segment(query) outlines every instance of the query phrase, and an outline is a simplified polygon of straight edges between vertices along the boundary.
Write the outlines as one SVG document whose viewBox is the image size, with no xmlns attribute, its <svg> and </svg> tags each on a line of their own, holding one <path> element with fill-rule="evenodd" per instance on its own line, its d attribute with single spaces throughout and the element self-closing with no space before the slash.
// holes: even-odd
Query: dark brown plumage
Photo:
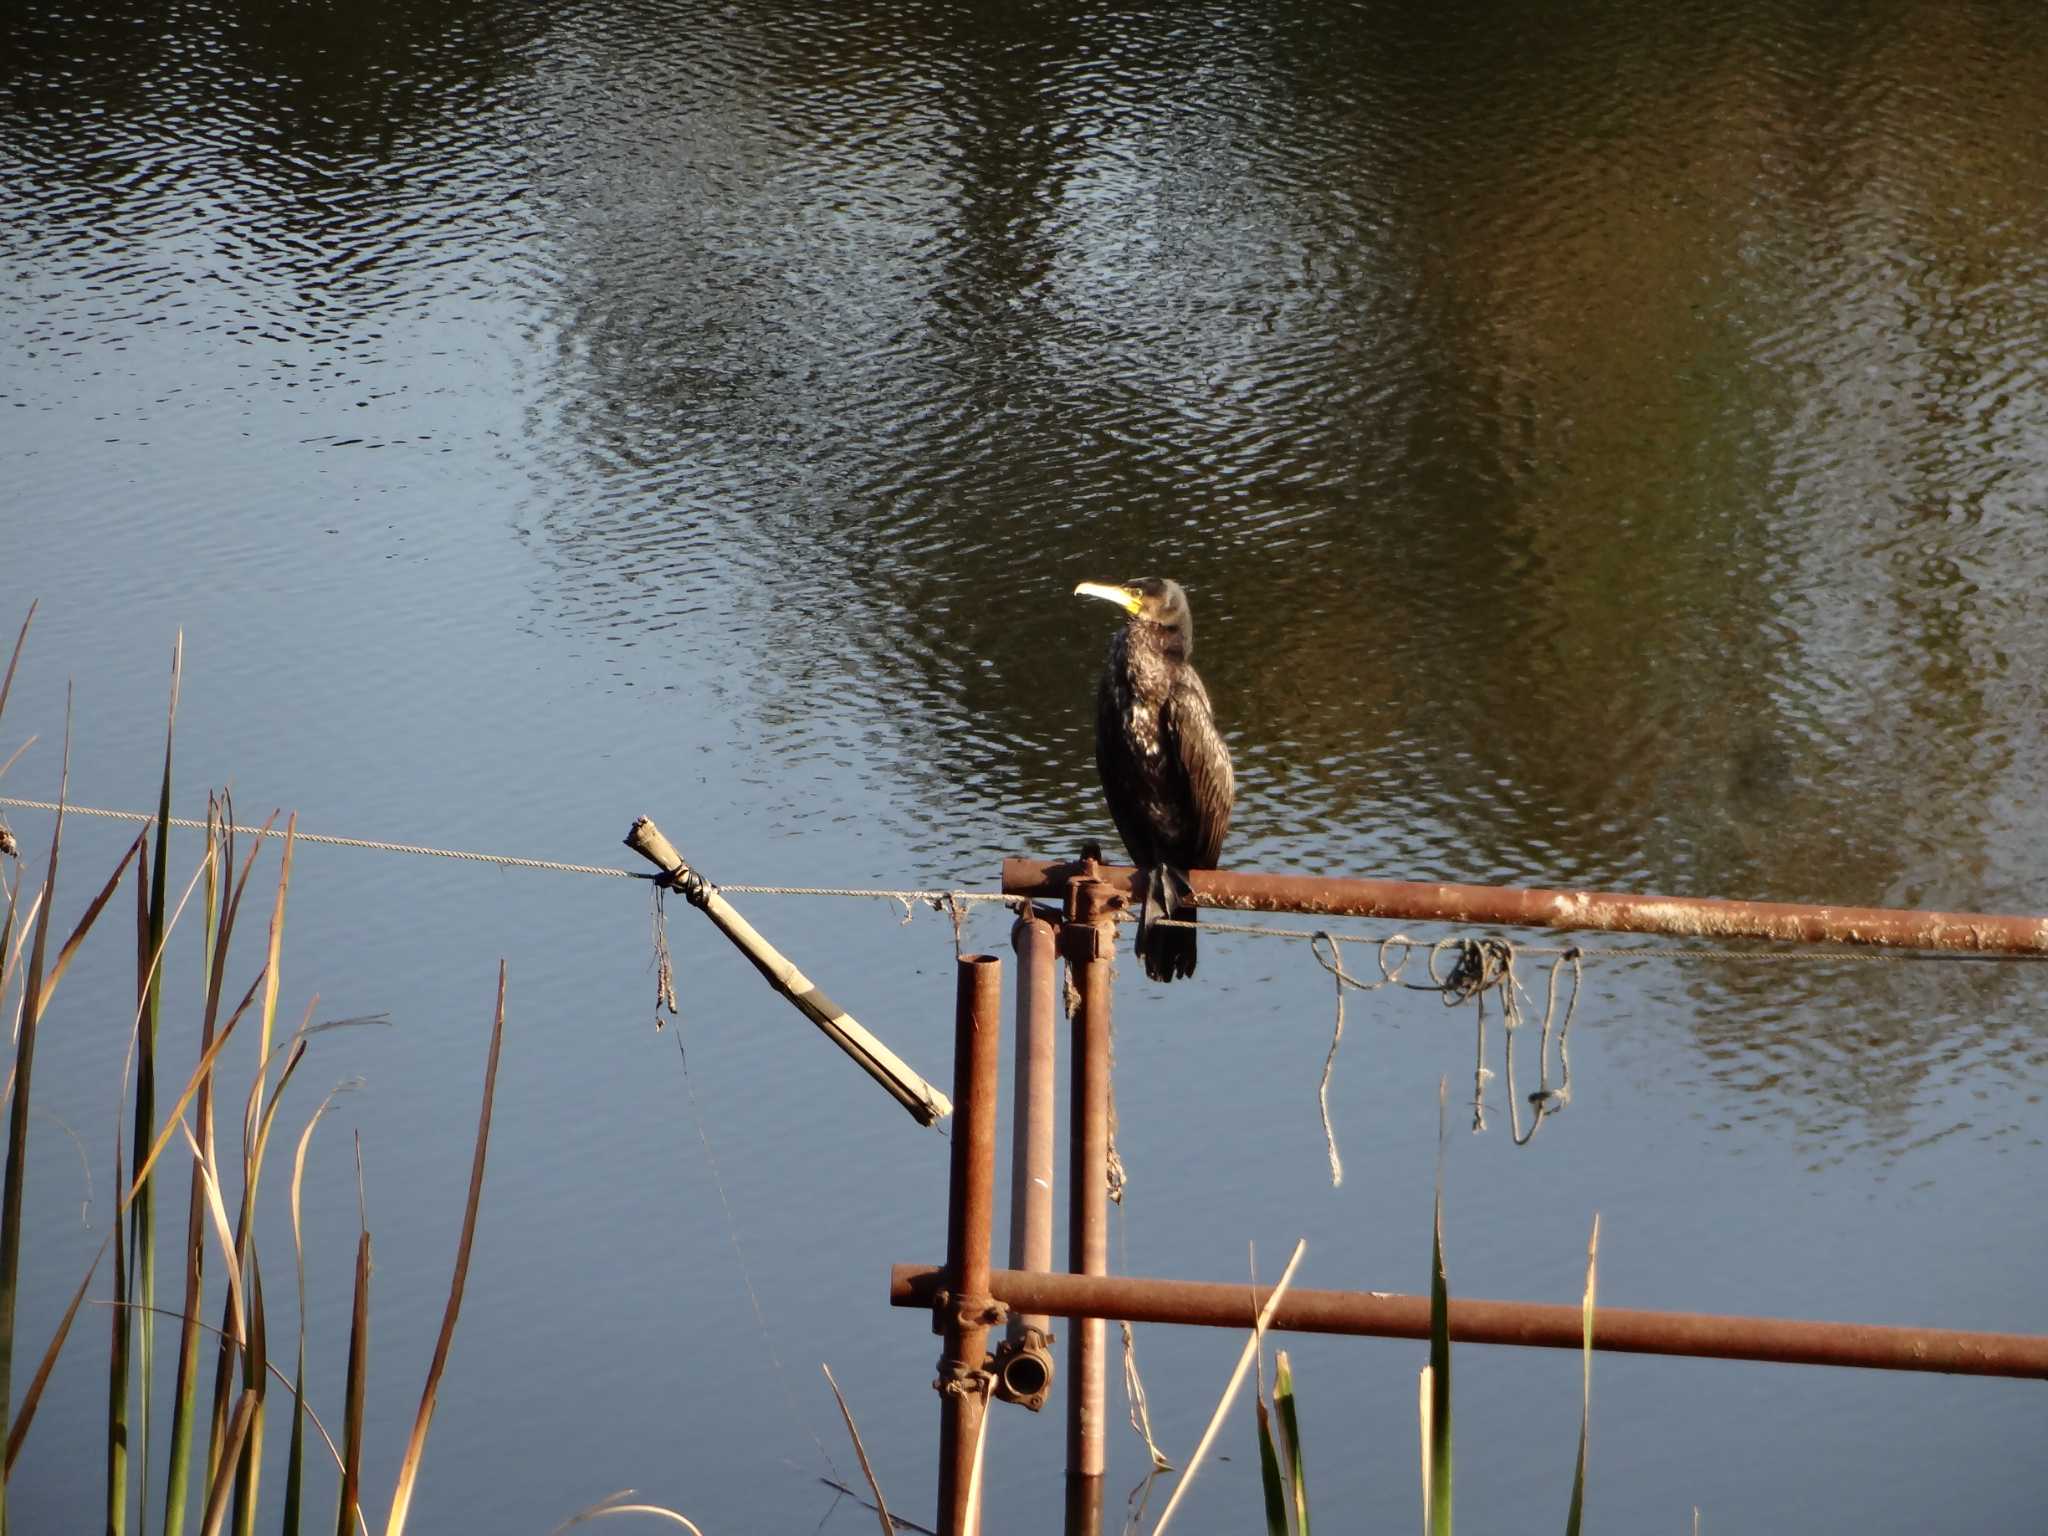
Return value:
<svg viewBox="0 0 2048 1536">
<path fill-rule="evenodd" d="M 1216 728 L 1207 691 L 1192 665 L 1192 618 L 1184 590 L 1174 581 L 1149 576 L 1119 585 L 1083 582 L 1074 591 L 1118 603 L 1130 617 L 1112 640 L 1097 697 L 1096 755 L 1106 801 L 1132 861 L 1148 872 L 1136 946 L 1150 979 L 1168 981 L 1194 973 L 1197 935 L 1192 928 L 1157 926 L 1160 916 L 1192 923 L 1198 911 L 1189 898 L 1187 870 L 1216 868 L 1234 800 L 1234 777 L 1228 750 Z"/>
</svg>

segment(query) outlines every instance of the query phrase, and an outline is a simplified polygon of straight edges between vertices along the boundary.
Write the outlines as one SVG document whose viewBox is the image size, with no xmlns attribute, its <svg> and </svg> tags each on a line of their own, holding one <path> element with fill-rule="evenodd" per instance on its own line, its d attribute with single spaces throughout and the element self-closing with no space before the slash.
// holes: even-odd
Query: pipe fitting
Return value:
<svg viewBox="0 0 2048 1536">
<path fill-rule="evenodd" d="M 994 1395 L 1004 1401 L 1018 1404 L 1033 1412 L 1040 1411 L 1048 1399 L 1054 1375 L 1052 1336 L 1036 1328 L 1027 1327 L 998 1345 L 992 1360 L 995 1378 Z"/>
</svg>

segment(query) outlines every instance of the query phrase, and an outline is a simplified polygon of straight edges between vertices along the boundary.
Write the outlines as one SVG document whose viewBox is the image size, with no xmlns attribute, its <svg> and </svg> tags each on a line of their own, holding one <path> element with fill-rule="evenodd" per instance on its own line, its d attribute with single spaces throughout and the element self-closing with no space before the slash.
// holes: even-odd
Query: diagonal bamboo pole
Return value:
<svg viewBox="0 0 2048 1536">
<path fill-rule="evenodd" d="M 923 1079 L 762 937 L 712 885 L 688 865 L 651 819 L 643 816 L 632 824 L 624 844 L 650 861 L 742 951 L 774 988 L 880 1084 L 920 1123 L 929 1126 L 952 1113 L 953 1105 L 942 1092 Z"/>
</svg>

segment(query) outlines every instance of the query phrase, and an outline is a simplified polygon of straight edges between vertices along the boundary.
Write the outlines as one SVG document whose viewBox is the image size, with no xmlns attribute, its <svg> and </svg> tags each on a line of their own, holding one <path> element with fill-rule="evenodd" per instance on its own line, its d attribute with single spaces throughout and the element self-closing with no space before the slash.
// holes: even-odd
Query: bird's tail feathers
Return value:
<svg viewBox="0 0 2048 1536">
<path fill-rule="evenodd" d="M 1155 866 L 1149 869 L 1138 924 L 1137 949 L 1149 979 L 1165 982 L 1193 975 L 1197 956 L 1197 935 L 1194 928 L 1162 925 L 1158 920 L 1169 916 L 1177 922 L 1196 922 L 1198 910 L 1191 901 L 1191 888 L 1184 872 L 1167 866 Z"/>
</svg>

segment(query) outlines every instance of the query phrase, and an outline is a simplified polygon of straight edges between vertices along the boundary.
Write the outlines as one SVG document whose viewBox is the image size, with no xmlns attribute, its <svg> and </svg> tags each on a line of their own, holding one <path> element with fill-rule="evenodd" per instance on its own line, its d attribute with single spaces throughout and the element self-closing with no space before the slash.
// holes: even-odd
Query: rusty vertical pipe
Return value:
<svg viewBox="0 0 2048 1536">
<path fill-rule="evenodd" d="M 1046 1272 L 1052 1268 L 1053 1198 L 1056 1122 L 1056 1009 L 1053 925 L 1029 911 L 1014 924 L 1012 938 L 1017 957 L 1015 1074 L 1008 1267 L 1016 1270 Z M 1011 1313 L 1004 1345 L 998 1352 L 999 1395 L 1037 1409 L 1042 1404 L 1051 1381 L 1050 1317 L 1043 1313 Z"/>
<path fill-rule="evenodd" d="M 946 1273 L 950 1300 L 944 1311 L 944 1345 L 937 1383 L 942 1403 L 939 1481 L 939 1529 L 943 1536 L 965 1536 L 977 1526 L 971 1475 L 986 1404 L 986 1344 L 993 1304 L 988 1295 L 999 1080 L 1001 960 L 993 955 L 961 955 L 957 963 L 954 1119 L 951 1152 Z"/>
<path fill-rule="evenodd" d="M 1074 881 L 1064 939 L 1069 972 L 1077 997 L 1073 1016 L 1070 1154 L 1069 1269 L 1075 1274 L 1101 1276 L 1108 1272 L 1108 1185 L 1110 1075 L 1111 973 L 1115 936 L 1113 888 L 1098 880 Z M 1105 1449 L 1107 1332 L 1102 1318 L 1072 1318 L 1068 1322 L 1067 1536 L 1095 1536 L 1100 1531 Z"/>
</svg>

